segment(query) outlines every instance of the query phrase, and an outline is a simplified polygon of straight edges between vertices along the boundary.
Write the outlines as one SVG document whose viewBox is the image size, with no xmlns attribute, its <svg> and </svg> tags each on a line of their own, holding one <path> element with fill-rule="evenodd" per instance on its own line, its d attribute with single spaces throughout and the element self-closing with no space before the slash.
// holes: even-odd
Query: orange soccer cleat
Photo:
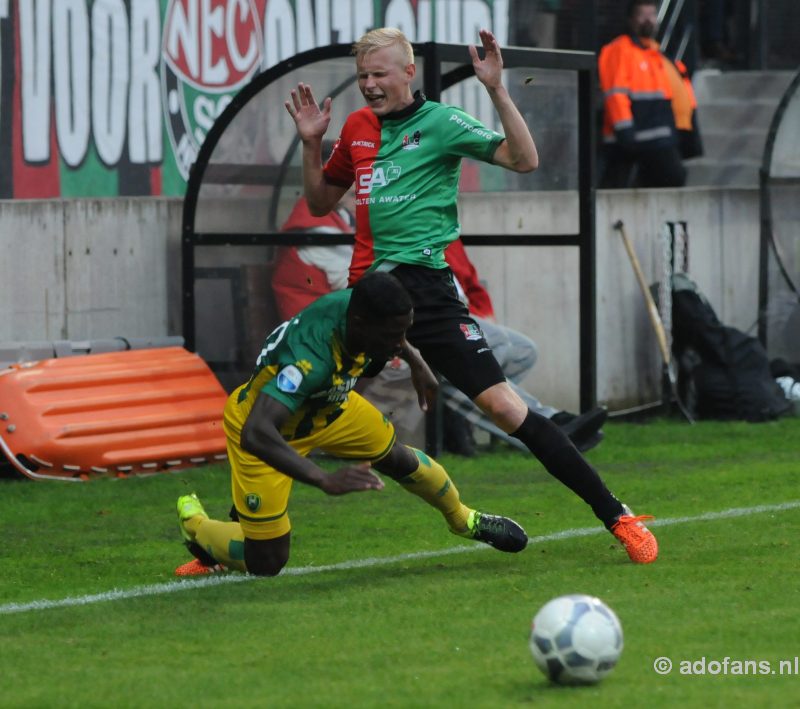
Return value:
<svg viewBox="0 0 800 709">
<path fill-rule="evenodd" d="M 198 559 L 194 559 L 176 568 L 175 575 L 181 577 L 206 575 L 225 571 L 226 569 L 222 564 L 206 565 Z"/>
<path fill-rule="evenodd" d="M 624 511 L 610 529 L 612 533 L 624 546 L 630 559 L 635 563 L 645 564 L 654 562 L 658 556 L 658 544 L 656 538 L 643 523 L 644 520 L 654 519 L 652 515 L 644 515 L 634 516 L 631 510 L 624 505 Z"/>
</svg>

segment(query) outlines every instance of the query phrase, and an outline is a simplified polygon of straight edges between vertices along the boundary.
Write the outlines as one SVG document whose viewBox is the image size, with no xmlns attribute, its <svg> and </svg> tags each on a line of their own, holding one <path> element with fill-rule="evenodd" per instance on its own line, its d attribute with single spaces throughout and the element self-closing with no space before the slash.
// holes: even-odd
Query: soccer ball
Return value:
<svg viewBox="0 0 800 709">
<path fill-rule="evenodd" d="M 530 640 L 530 650 L 539 669 L 551 680 L 560 684 L 594 684 L 604 678 L 615 667 L 623 648 L 623 635 L 620 623 L 614 612 L 598 598 L 580 593 L 556 598 L 545 604 L 533 618 Z"/>
</svg>

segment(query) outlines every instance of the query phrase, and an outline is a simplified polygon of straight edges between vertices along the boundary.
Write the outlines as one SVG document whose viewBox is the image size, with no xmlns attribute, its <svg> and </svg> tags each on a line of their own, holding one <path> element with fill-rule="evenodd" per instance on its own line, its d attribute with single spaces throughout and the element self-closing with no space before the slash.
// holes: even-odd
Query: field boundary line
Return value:
<svg viewBox="0 0 800 709">
<path fill-rule="evenodd" d="M 0 605 L 0 615 L 87 605 L 96 603 L 166 594 L 194 589 L 261 580 L 260 577 L 234 573 L 230 574 L 203 576 L 195 579 L 179 580 L 125 589 L 116 589 L 100 593 L 52 600 L 46 599 L 20 603 L 9 603 Z M 291 567 L 283 570 L 280 576 L 298 576 L 336 571 L 376 567 L 402 562 L 490 550 L 489 546 L 475 544 L 445 549 L 408 553 L 385 557 L 372 557 L 319 566 Z M 800 508 L 800 499 L 783 503 L 734 508 L 691 516 L 657 519 L 647 524 L 653 527 L 661 527 L 679 524 L 710 521 L 792 510 Z M 570 529 L 529 538 L 528 546 L 567 539 L 599 534 L 607 532 L 602 526 Z"/>
</svg>

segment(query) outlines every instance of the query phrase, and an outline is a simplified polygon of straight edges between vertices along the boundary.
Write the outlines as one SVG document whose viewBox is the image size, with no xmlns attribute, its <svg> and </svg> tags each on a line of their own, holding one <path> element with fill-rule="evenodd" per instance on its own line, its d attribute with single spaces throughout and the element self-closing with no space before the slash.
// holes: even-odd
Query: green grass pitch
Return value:
<svg viewBox="0 0 800 709">
<path fill-rule="evenodd" d="M 173 506 L 178 495 L 196 490 L 212 516 L 224 518 L 230 505 L 227 468 L 219 466 L 121 480 L 103 479 L 81 484 L 0 479 L 0 706 L 7 707 L 470 707 L 661 707 L 798 706 L 800 675 L 793 672 L 800 649 L 798 630 L 797 540 L 800 536 L 800 418 L 764 424 L 658 421 L 645 424 L 607 423 L 605 442 L 589 454 L 611 489 L 637 513 L 653 514 L 661 551 L 656 564 L 635 567 L 609 533 L 600 530 L 590 510 L 529 457 L 502 447 L 470 460 L 441 456 L 468 505 L 513 517 L 525 527 L 533 542 L 519 555 L 502 554 L 450 535 L 436 512 L 389 481 L 384 491 L 334 498 L 296 484 L 290 506 L 293 528 L 292 557 L 285 573 L 271 580 L 240 576 L 178 582 L 172 572 L 188 558 L 179 541 Z M 598 595 L 618 613 L 626 637 L 621 662 L 604 682 L 588 689 L 551 686 L 532 663 L 527 644 L 531 617 L 550 597 L 576 592 Z M 665 676 L 653 670 L 657 658 L 670 658 L 674 669 Z M 738 662 L 758 662 L 758 673 L 734 674 Z"/>
</svg>

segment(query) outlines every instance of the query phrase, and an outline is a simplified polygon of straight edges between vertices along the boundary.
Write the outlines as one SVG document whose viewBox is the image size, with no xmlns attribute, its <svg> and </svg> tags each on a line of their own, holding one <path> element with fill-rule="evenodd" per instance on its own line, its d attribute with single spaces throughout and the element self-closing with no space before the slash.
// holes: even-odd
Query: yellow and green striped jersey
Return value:
<svg viewBox="0 0 800 709">
<path fill-rule="evenodd" d="M 289 320 L 283 323 L 267 336 L 250 380 L 239 390 L 238 402 L 248 414 L 259 392 L 269 395 L 287 406 L 294 413 L 280 431 L 286 440 L 302 438 L 334 422 L 348 405 L 348 394 L 371 360 L 363 353 L 350 354 L 345 347 L 346 317 L 352 291 L 348 289 L 323 296 Z"/>
</svg>

